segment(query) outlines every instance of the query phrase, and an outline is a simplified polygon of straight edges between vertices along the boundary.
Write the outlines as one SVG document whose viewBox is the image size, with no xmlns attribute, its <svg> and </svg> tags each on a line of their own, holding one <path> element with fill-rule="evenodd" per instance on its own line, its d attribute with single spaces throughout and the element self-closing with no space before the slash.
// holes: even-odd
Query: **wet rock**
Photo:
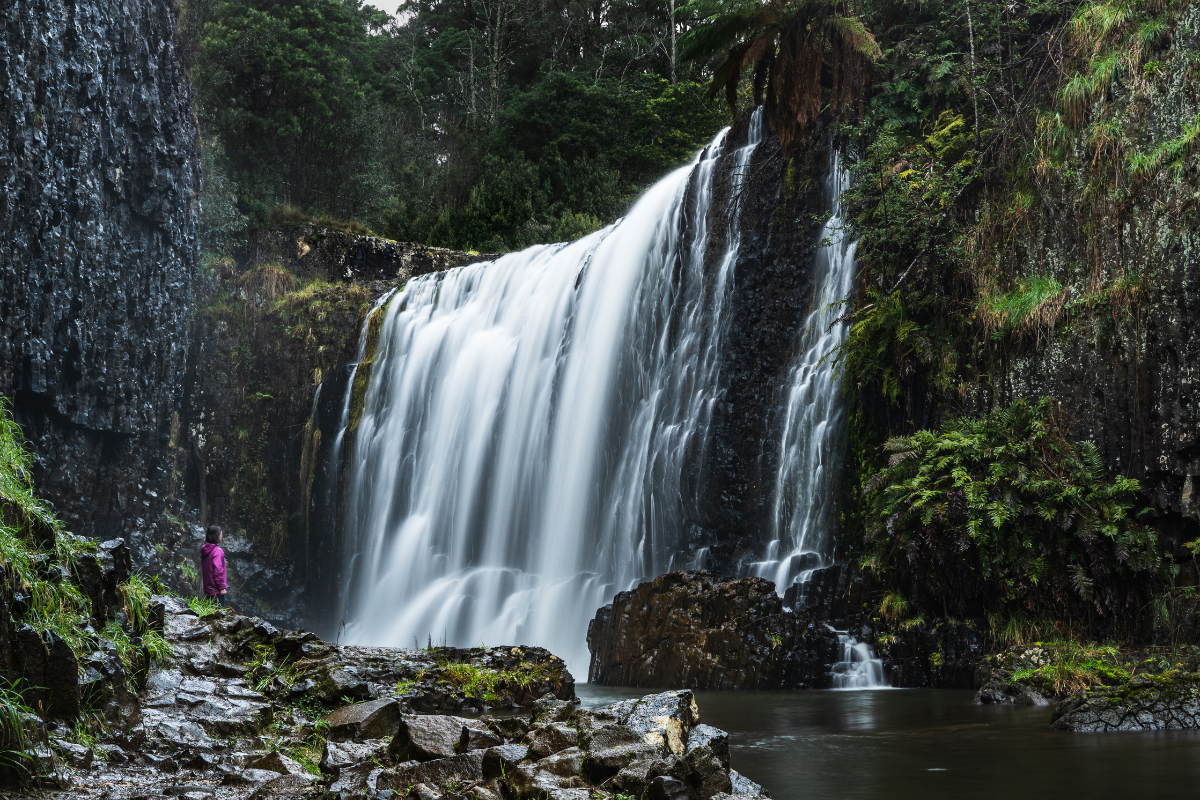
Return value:
<svg viewBox="0 0 1200 800">
<path fill-rule="evenodd" d="M 540 759 L 565 749 L 573 747 L 578 743 L 578 734 L 576 730 L 564 724 L 547 724 L 539 723 L 528 733 L 526 741 L 529 745 L 529 754 L 531 758 Z"/>
<path fill-rule="evenodd" d="M 639 732 L 617 725 L 608 725 L 589 732 L 585 737 L 585 746 L 589 754 L 583 763 L 583 774 L 592 784 L 599 784 L 636 762 L 653 761 L 662 755 L 663 749 L 660 745 L 648 743 Z"/>
<path fill-rule="evenodd" d="M 12 678 L 23 680 L 25 701 L 35 708 L 41 706 L 49 718 L 73 719 L 79 712 L 79 667 L 75 655 L 63 639 L 50 632 L 44 637 L 28 625 L 22 625 L 13 632 L 12 663 Z"/>
<path fill-rule="evenodd" d="M 472 727 L 486 731 L 486 724 L 479 720 L 443 715 L 401 715 L 399 726 L 389 750 L 392 757 L 398 761 L 410 760 L 427 761 L 444 758 L 455 755 L 465 727 Z"/>
<path fill-rule="evenodd" d="M 395 736 L 400 726 L 401 718 L 400 707 L 396 700 L 389 697 L 339 708 L 326 717 L 329 727 L 327 739 L 337 742 Z"/>
<path fill-rule="evenodd" d="M 216 768 L 218 764 L 218 760 L 214 755 L 206 753 L 197 753 L 188 760 L 184 762 L 184 768 L 199 772 L 205 772 Z"/>
<path fill-rule="evenodd" d="M 762 786 L 744 776 L 733 769 L 729 770 L 732 787 L 731 794 L 740 796 L 763 797 L 769 794 Z"/>
<path fill-rule="evenodd" d="M 220 783 L 227 786 L 248 786 L 257 785 L 279 778 L 279 773 L 270 770 L 245 769 L 238 771 L 232 771 L 224 775 Z"/>
<path fill-rule="evenodd" d="M 459 744 L 459 750 L 464 752 L 472 750 L 483 749 L 499 746 L 504 744 L 503 738 L 497 735 L 490 730 L 464 726 Z"/>
<path fill-rule="evenodd" d="M 509 744 L 490 748 L 484 752 L 482 768 L 484 778 L 489 780 L 501 777 L 513 771 L 517 765 L 528 757 L 528 747 L 523 745 Z"/>
<path fill-rule="evenodd" d="M 585 754 L 583 750 L 577 747 L 569 747 L 542 758 L 535 765 L 537 769 L 544 770 L 562 777 L 570 777 L 580 773 Z"/>
<path fill-rule="evenodd" d="M 657 745 L 678 756 L 684 753 L 691 728 L 698 722 L 699 712 L 691 690 L 680 690 L 645 696 L 638 700 L 630 700 L 615 704 L 606 709 L 615 715 L 621 724 L 641 734 L 646 742 Z"/>
<path fill-rule="evenodd" d="M 294 631 L 282 635 L 275 643 L 275 650 L 280 658 L 288 659 L 294 662 L 303 659 L 319 659 L 329 655 L 336 649 L 334 645 L 329 644 L 323 641 L 313 633 L 305 631 Z"/>
<path fill-rule="evenodd" d="M 648 796 L 649 800 L 690 800 L 690 788 L 682 781 L 665 775 L 661 775 L 653 779 L 649 787 Z"/>
<path fill-rule="evenodd" d="M 669 573 L 616 596 L 611 605 L 600 609 L 587 630 L 590 653 L 589 681 L 604 686 L 672 686 L 702 689 L 755 689 L 826 688 L 831 684 L 827 665 L 838 660 L 837 636 L 814 621 L 809 612 L 786 612 L 773 584 L 759 577 L 722 581 L 707 571 Z"/>
<path fill-rule="evenodd" d="M 355 794 L 374 794 L 377 790 L 377 780 L 379 775 L 383 773 L 384 769 L 371 762 L 364 762 L 339 769 L 338 774 L 330 784 L 329 791 L 336 797 L 342 793 Z"/>
<path fill-rule="evenodd" d="M 1064 731 L 1087 732 L 1194 729 L 1200 727 L 1200 674 L 1173 670 L 1162 675 L 1138 675 L 1118 686 L 1094 686 L 1066 699 L 1057 706 L 1052 716 L 1051 728 Z"/>
<path fill-rule="evenodd" d="M 689 785 L 694 800 L 710 800 L 715 795 L 732 791 L 732 783 L 726 767 L 707 744 L 700 744 L 688 752 L 678 763 L 673 775 Z"/>
<path fill-rule="evenodd" d="M 730 758 L 729 749 L 729 738 L 726 732 L 709 725 L 701 724 L 695 727 L 689 732 L 685 749 L 688 753 L 702 745 L 707 745 L 713 753 L 721 762 L 725 769 L 729 769 Z"/>
<path fill-rule="evenodd" d="M 568 720 L 574 710 L 573 704 L 559 699 L 552 695 L 540 697 L 533 705 L 533 719 L 538 722 L 562 722 Z"/>
<path fill-rule="evenodd" d="M 343 742 L 326 741 L 320 762 L 320 768 L 325 772 L 336 774 L 342 768 L 366 762 L 378 761 L 386 761 L 390 739 L 375 739 L 362 742 L 347 741 Z"/>
<path fill-rule="evenodd" d="M 530 729 L 530 720 L 520 717 L 508 717 L 497 719 L 490 719 L 486 720 L 489 729 L 498 736 L 507 741 L 518 741 L 524 738 Z"/>
<path fill-rule="evenodd" d="M 293 759 L 276 751 L 273 751 L 255 760 L 248 765 L 249 769 L 269 771 L 285 775 L 308 774 L 303 766 Z"/>
<path fill-rule="evenodd" d="M 91 768 L 96 753 L 91 748 L 57 739 L 54 743 L 55 748 L 59 751 L 65 762 L 74 768 L 86 771 Z"/>
<path fill-rule="evenodd" d="M 249 800 L 273 800 L 285 798 L 303 797 L 315 794 L 320 789 L 312 785 L 318 781 L 316 777 L 306 774 L 288 774 L 278 776 L 261 784 L 249 795 Z"/>
<path fill-rule="evenodd" d="M 537 798 L 558 798 L 565 800 L 576 797 L 579 792 L 586 798 L 591 792 L 585 788 L 587 784 L 582 779 L 573 776 L 563 777 L 549 771 L 532 766 L 519 766 L 507 780 L 506 784 L 511 794 L 519 800 L 533 800 Z"/>
<path fill-rule="evenodd" d="M 405 790 L 409 786 L 421 783 L 432 785 L 443 786 L 448 783 L 463 783 L 483 780 L 483 769 L 484 751 L 474 751 L 466 753 L 407 766 L 400 766 L 390 770 L 384 770 L 377 778 L 377 789 Z"/>
</svg>

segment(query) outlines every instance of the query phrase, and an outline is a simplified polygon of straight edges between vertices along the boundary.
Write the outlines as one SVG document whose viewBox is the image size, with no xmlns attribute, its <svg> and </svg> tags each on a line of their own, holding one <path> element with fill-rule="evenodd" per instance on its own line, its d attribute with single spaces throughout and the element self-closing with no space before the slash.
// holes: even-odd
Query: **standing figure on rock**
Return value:
<svg viewBox="0 0 1200 800">
<path fill-rule="evenodd" d="M 225 555 L 223 549 L 219 546 L 223 538 L 223 531 L 220 526 L 214 525 L 208 528 L 206 534 L 206 543 L 202 545 L 201 560 L 201 566 L 203 589 L 206 598 L 214 600 L 222 606 L 226 606 L 227 581 Z"/>
</svg>

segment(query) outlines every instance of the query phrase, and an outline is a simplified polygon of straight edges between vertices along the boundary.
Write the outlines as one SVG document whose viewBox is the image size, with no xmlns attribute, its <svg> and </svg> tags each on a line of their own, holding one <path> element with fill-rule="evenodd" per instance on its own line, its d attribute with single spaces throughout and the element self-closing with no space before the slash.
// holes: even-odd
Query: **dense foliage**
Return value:
<svg viewBox="0 0 1200 800">
<path fill-rule="evenodd" d="M 1137 147 L 1146 134 L 1139 106 L 1153 96 L 1169 62 L 1183 80 L 1191 80 L 1190 61 L 1173 58 L 1172 34 L 1181 4 L 1160 0 L 1044 0 L 1017 5 L 935 0 L 926 3 L 872 2 L 863 18 L 878 39 L 884 55 L 874 66 L 871 96 L 862 121 L 840 127 L 846 145 L 858 153 L 853 186 L 842 199 L 859 243 L 859 288 L 850 302 L 850 332 L 839 356 L 851 390 L 879 395 L 913 415 L 915 398 L 932 391 L 949 400 L 969 396 L 1015 351 L 1044 342 L 1056 327 L 1076 319 L 1117 320 L 1136 313 L 1147 297 L 1149 254 L 1140 238 L 1110 235 L 1131 218 L 1138 196 L 1192 164 L 1193 124 L 1146 152 Z M 1164 231 L 1179 230 L 1182 205 L 1170 190 L 1150 207 L 1164 216 Z"/>
<path fill-rule="evenodd" d="M 968 619 L 990 618 L 1001 625 L 1050 620 L 1108 632 L 1135 626 L 1147 610 L 1163 565 L 1153 531 L 1135 522 L 1133 502 L 1138 482 L 1127 478 L 1108 479 L 1094 444 L 1067 440 L 1053 401 L 1046 398 L 1032 405 L 1021 401 L 982 417 L 948 419 L 939 430 L 924 430 L 887 441 L 888 463 L 866 485 L 872 526 L 867 535 L 867 564 L 905 599 L 885 602 L 894 614 L 900 605 L 915 614 Z"/>
<path fill-rule="evenodd" d="M 686 160 L 718 129 L 724 117 L 718 104 L 707 102 L 697 67 L 677 64 L 670 5 L 642 0 L 619 0 L 597 4 L 504 0 L 464 3 L 441 0 L 412 0 L 394 18 L 354 0 L 316 0 L 300 5 L 271 0 L 198 0 L 189 6 L 185 29 L 201 113 L 208 187 L 204 208 L 210 232 L 267 220 L 273 208 L 287 204 L 305 213 L 359 219 L 386 236 L 440 245 L 495 251 L 578 236 L 618 217 L 640 190 Z"/>
</svg>

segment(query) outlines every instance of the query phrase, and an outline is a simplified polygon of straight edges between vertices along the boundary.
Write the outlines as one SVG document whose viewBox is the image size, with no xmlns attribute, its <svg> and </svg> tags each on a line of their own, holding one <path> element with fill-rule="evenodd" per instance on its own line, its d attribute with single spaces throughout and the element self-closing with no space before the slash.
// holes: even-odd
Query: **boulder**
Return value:
<svg viewBox="0 0 1200 800">
<path fill-rule="evenodd" d="M 575 746 L 578 742 L 578 734 L 576 730 L 563 724 L 557 723 L 546 724 L 538 723 L 529 733 L 526 740 L 529 745 L 530 758 L 540 759 L 565 749 Z"/>
<path fill-rule="evenodd" d="M 760 797 L 764 797 L 769 794 L 762 786 L 740 774 L 735 770 L 730 769 L 729 774 L 732 786 L 732 794 L 739 796 Z"/>
<path fill-rule="evenodd" d="M 508 717 L 497 719 L 487 719 L 487 728 L 506 741 L 520 741 L 530 729 L 530 724 L 527 719 L 520 717 Z"/>
<path fill-rule="evenodd" d="M 480 720 L 444 715 L 402 715 L 396 732 L 389 750 L 390 755 L 397 761 L 417 760 L 424 761 L 446 758 L 457 754 L 465 726 L 487 731 L 486 724 Z"/>
<path fill-rule="evenodd" d="M 296 798 L 309 796 L 315 793 L 309 790 L 317 780 L 315 776 L 304 774 L 288 774 L 278 776 L 259 785 L 249 796 L 249 800 L 282 800 L 286 798 Z"/>
<path fill-rule="evenodd" d="M 683 686 L 701 689 L 760 689 L 827 688 L 831 682 L 827 665 L 838 661 L 838 637 L 822 625 L 814 625 L 811 612 L 786 610 L 771 581 L 753 577 L 724 581 L 706 570 L 668 573 L 615 596 L 611 604 L 598 610 L 587 631 L 590 652 L 589 683 L 611 686 Z"/>
<path fill-rule="evenodd" d="M 79 713 L 79 667 L 76 657 L 63 639 L 51 632 L 44 637 L 28 625 L 22 625 L 13 632 L 12 679 L 23 679 L 24 699 L 33 708 L 41 706 L 49 718 L 72 719 Z"/>
<path fill-rule="evenodd" d="M 648 795 L 649 800 L 690 800 L 690 789 L 684 782 L 666 775 L 662 775 L 653 779 L 649 786 Z"/>
<path fill-rule="evenodd" d="M 358 795 L 375 794 L 377 777 L 385 770 L 372 762 L 364 762 L 340 769 L 337 776 L 330 785 L 330 792 L 333 797 L 338 797 Z"/>
<path fill-rule="evenodd" d="M 727 771 L 730 763 L 729 738 L 726 732 L 709 725 L 702 724 L 696 726 L 689 732 L 686 747 L 686 752 L 690 752 L 701 745 L 707 745 L 713 753 L 721 762 Z"/>
<path fill-rule="evenodd" d="M 1117 686 L 1093 686 L 1061 702 L 1052 714 L 1051 727 L 1063 731 L 1086 732 L 1195 729 L 1200 727 L 1200 674 L 1171 671 L 1161 675 L 1140 674 Z"/>
<path fill-rule="evenodd" d="M 484 752 L 482 767 L 484 779 L 493 779 L 502 777 L 514 771 L 518 764 L 528 758 L 528 747 L 523 745 L 509 744 L 490 748 Z"/>
<path fill-rule="evenodd" d="M 584 781 L 575 776 L 563 777 L 534 766 L 520 766 L 509 777 L 506 784 L 512 796 L 519 800 L 544 800 L 548 798 L 557 798 L 561 800 L 571 800 L 578 796 L 580 800 L 590 796 L 590 791 Z"/>
<path fill-rule="evenodd" d="M 377 778 L 377 790 L 391 789 L 396 790 L 406 790 L 410 786 L 423 782 L 432 786 L 443 786 L 449 783 L 466 783 L 483 780 L 483 763 L 485 750 L 472 752 L 410 765 L 402 765 L 390 770 L 384 770 Z"/>
<path fill-rule="evenodd" d="M 643 697 L 639 700 L 631 700 L 609 706 L 608 710 L 616 716 L 621 724 L 641 734 L 646 742 L 657 745 L 674 754 L 681 755 L 685 753 L 687 740 L 692 727 L 699 722 L 699 713 L 693 694 L 690 690 L 677 690 Z"/>
<path fill-rule="evenodd" d="M 579 774 L 585 754 L 583 750 L 577 747 L 570 747 L 543 758 L 536 763 L 536 768 L 563 777 L 571 777 Z"/>
<path fill-rule="evenodd" d="M 574 704 L 559 699 L 552 694 L 546 694 L 535 702 L 533 706 L 533 719 L 538 722 L 563 722 L 570 718 L 571 714 L 574 710 Z"/>
<path fill-rule="evenodd" d="M 463 752 L 499 746 L 504 744 L 504 740 L 489 729 L 482 729 L 464 726 L 459 744 L 459 750 Z"/>
<path fill-rule="evenodd" d="M 378 760 L 383 761 L 387 759 L 387 751 L 391 740 L 385 739 L 375 739 L 362 742 L 340 742 L 326 741 L 323 750 L 320 766 L 322 771 L 336 775 L 342 768 L 362 763 Z"/>
<path fill-rule="evenodd" d="M 275 649 L 278 656 L 282 659 L 287 659 L 294 662 L 304 659 L 316 660 L 330 655 L 338 648 L 321 640 L 316 634 L 305 631 L 293 631 L 281 635 L 275 643 Z"/>
<path fill-rule="evenodd" d="M 297 761 L 276 751 L 272 751 L 248 764 L 249 769 L 269 771 L 283 775 L 289 775 L 308 774 L 304 767 Z"/>
<path fill-rule="evenodd" d="M 346 706 L 331 713 L 325 718 L 329 726 L 327 739 L 337 742 L 381 738 L 395 735 L 400 725 L 400 707 L 396 700 L 388 697 L 383 699 Z"/>
<path fill-rule="evenodd" d="M 588 754 L 583 763 L 583 775 L 594 784 L 599 784 L 637 762 L 650 762 L 661 757 L 663 751 L 661 745 L 649 743 L 635 731 L 619 726 L 612 725 L 600 728 L 587 734 L 584 739 Z"/>
<path fill-rule="evenodd" d="M 690 750 L 677 764 L 672 776 L 681 780 L 690 787 L 693 800 L 710 800 L 715 795 L 732 791 L 732 783 L 726 767 L 714 753 L 707 744 L 701 744 Z"/>
</svg>

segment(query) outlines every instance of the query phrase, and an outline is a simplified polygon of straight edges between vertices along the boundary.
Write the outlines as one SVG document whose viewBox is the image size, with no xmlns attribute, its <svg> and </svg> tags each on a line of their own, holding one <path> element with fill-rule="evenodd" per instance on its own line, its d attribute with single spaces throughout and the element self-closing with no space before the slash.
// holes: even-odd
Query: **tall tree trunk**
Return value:
<svg viewBox="0 0 1200 800">
<path fill-rule="evenodd" d="M 676 65 L 677 61 L 676 56 L 677 25 L 674 18 L 675 8 L 675 0 L 669 0 L 670 23 L 670 81 L 673 86 L 676 82 Z"/>
</svg>

